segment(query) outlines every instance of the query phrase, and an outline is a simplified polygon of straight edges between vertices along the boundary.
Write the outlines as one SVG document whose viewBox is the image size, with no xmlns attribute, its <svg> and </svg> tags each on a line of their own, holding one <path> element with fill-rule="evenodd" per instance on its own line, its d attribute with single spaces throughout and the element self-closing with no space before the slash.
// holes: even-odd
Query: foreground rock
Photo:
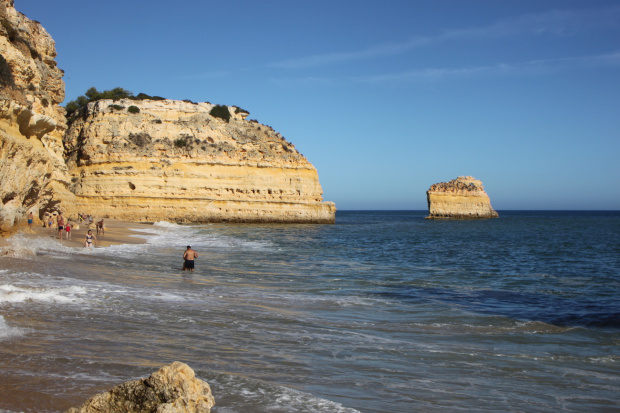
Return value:
<svg viewBox="0 0 620 413">
<path fill-rule="evenodd" d="M 12 0 L 0 0 L 0 183 L 0 234 L 13 232 L 16 227 L 25 223 L 27 213 L 32 210 L 37 218 L 42 218 L 45 209 L 53 209 L 64 199 L 73 197 L 68 190 L 69 178 L 63 156 L 64 150 L 62 140 L 66 127 L 64 109 L 58 105 L 64 100 L 64 84 L 61 70 L 56 67 L 55 57 L 56 53 L 53 39 L 38 22 L 30 20 L 14 9 Z"/>
<path fill-rule="evenodd" d="M 78 210 L 88 211 L 94 215 L 134 221 L 237 222 L 287 222 L 334 223 L 336 206 L 330 202 L 322 202 L 322 190 L 315 167 L 278 133 L 269 127 L 246 119 L 247 112 L 235 107 L 217 106 L 228 119 L 212 115 L 215 104 L 169 100 L 124 100 L 92 102 L 75 114 L 64 140 L 73 184 L 71 188 L 77 197 L 75 202 Z"/>
<path fill-rule="evenodd" d="M 469 219 L 490 218 L 499 217 L 498 213 L 491 207 L 490 199 L 485 191 L 481 181 L 469 176 L 462 176 L 448 182 L 433 184 L 427 192 L 427 197 L 429 213 L 428 219 Z"/>
<path fill-rule="evenodd" d="M 78 408 L 71 408 L 66 413 L 184 413 L 208 413 L 215 403 L 209 385 L 205 382 L 196 378 L 193 370 L 184 363 L 176 362 L 164 367 L 147 378 L 124 383 L 104 393 L 94 396 Z"/>
</svg>

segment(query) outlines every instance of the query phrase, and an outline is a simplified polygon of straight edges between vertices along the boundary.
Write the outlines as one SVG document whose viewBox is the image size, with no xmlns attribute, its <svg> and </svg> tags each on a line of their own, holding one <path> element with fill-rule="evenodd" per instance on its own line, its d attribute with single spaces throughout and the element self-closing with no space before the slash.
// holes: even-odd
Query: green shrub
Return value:
<svg viewBox="0 0 620 413">
<path fill-rule="evenodd" d="M 115 104 L 108 106 L 110 107 L 114 110 L 121 110 L 125 109 L 125 107 L 120 105 Z"/>
<path fill-rule="evenodd" d="M 175 146 L 180 148 L 188 146 L 186 140 L 182 138 L 179 138 L 175 140 L 174 143 Z"/>
<path fill-rule="evenodd" d="M 244 113 L 249 116 L 250 112 L 239 107 L 236 107 L 235 105 L 235 114 Z"/>
<path fill-rule="evenodd" d="M 134 97 L 130 97 L 130 99 L 137 100 L 166 100 L 165 98 L 158 96 L 151 96 L 144 93 L 139 93 L 138 95 Z"/>
<path fill-rule="evenodd" d="M 134 144 L 139 147 L 145 147 L 151 144 L 152 140 L 152 137 L 146 133 L 142 132 L 137 134 L 130 133 L 128 137 L 128 140 L 132 142 Z"/>
<path fill-rule="evenodd" d="M 90 102 L 105 99 L 118 100 L 122 99 L 143 100 L 165 100 L 165 98 L 157 96 L 151 96 L 141 93 L 136 96 L 134 96 L 132 92 L 120 87 L 117 87 L 113 89 L 99 92 L 95 87 L 91 87 L 84 93 L 86 94 L 80 96 L 75 100 L 70 101 L 64 106 L 67 113 L 67 117 L 69 117 L 76 111 Z M 132 113 L 138 113 L 139 110 L 136 106 L 136 109 L 131 109 L 136 112 L 129 111 Z"/>
<path fill-rule="evenodd" d="M 71 116 L 72 114 L 80 108 L 79 104 L 75 101 L 69 101 L 65 106 L 66 114 L 67 112 L 67 117 Z"/>
<path fill-rule="evenodd" d="M 211 116 L 220 118 L 226 121 L 227 122 L 229 122 L 230 118 L 230 112 L 227 106 L 223 105 L 216 105 L 211 109 L 210 114 Z"/>
<path fill-rule="evenodd" d="M 127 111 L 133 114 L 136 114 L 140 112 L 140 109 L 136 106 L 132 105 L 127 108 Z"/>
<path fill-rule="evenodd" d="M 95 87 L 91 87 L 86 91 L 85 95 L 81 95 L 75 100 L 70 101 L 64 106 L 67 113 L 66 117 L 69 117 L 76 111 L 90 102 L 105 99 L 118 100 L 133 97 L 133 93 L 122 88 L 118 87 L 110 90 L 99 92 Z"/>
</svg>

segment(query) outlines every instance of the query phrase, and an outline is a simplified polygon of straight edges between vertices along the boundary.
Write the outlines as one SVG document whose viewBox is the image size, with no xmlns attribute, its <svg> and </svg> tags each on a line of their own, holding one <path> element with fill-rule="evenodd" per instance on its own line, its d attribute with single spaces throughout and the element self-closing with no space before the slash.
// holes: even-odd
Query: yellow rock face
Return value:
<svg viewBox="0 0 620 413">
<path fill-rule="evenodd" d="M 25 224 L 27 212 L 32 211 L 36 220 L 41 218 L 44 210 L 56 207 L 62 199 L 68 199 L 72 196 L 67 189 L 69 181 L 63 157 L 62 137 L 66 127 L 64 109 L 58 105 L 64 98 L 64 84 L 62 80 L 62 71 L 56 67 L 54 41 L 40 24 L 30 20 L 13 8 L 13 1 L 0 1 L 0 204 L 0 233 L 12 232 L 20 225 Z"/>
<path fill-rule="evenodd" d="M 335 219 L 334 203 L 322 201 L 322 191 L 316 170 L 292 145 L 270 127 L 245 119 L 247 112 L 234 107 L 218 108 L 231 116 L 229 121 L 211 115 L 212 104 L 162 100 L 137 101 L 131 100 L 93 102 L 75 114 L 68 129 L 64 109 L 58 105 L 64 100 L 64 84 L 61 70 L 56 67 L 54 42 L 42 26 L 16 11 L 11 0 L 0 1 L 0 234 L 9 233 L 26 224 L 28 211 L 34 213 L 36 226 L 45 212 L 62 211 L 66 216 L 81 212 L 97 216 L 139 221 L 166 220 L 192 222 L 288 222 L 333 223 Z"/>
<path fill-rule="evenodd" d="M 245 119 L 245 113 L 234 107 L 226 108 L 231 115 L 229 122 L 211 115 L 212 104 L 165 100 L 101 100 L 91 103 L 76 115 L 65 137 L 68 158 L 67 162 L 72 178 L 72 190 L 76 196 L 72 209 L 76 212 L 87 212 L 94 215 L 135 221 L 236 222 L 294 222 L 333 223 L 335 219 L 334 203 L 322 202 L 322 191 L 316 170 L 292 145 L 270 127 Z"/>
<path fill-rule="evenodd" d="M 498 217 L 497 212 L 493 210 L 488 196 L 483 187 L 482 182 L 471 177 L 459 177 L 449 182 L 434 184 L 427 192 L 427 196 L 429 212 L 427 219 L 437 219 L 458 218 L 462 219 L 489 218 Z"/>
</svg>

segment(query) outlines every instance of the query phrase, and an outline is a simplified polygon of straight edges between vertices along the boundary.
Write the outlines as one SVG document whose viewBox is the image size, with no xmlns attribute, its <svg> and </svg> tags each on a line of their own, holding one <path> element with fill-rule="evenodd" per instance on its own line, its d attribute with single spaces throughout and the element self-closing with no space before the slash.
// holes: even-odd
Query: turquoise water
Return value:
<svg viewBox="0 0 620 413">
<path fill-rule="evenodd" d="M 548 412 L 617 411 L 620 381 L 620 212 L 500 211 L 500 219 L 476 221 L 426 221 L 424 211 L 338 211 L 336 225 L 206 225 L 184 226 L 168 223 L 140 226 L 148 233 L 147 244 L 83 250 L 59 246 L 56 240 L 43 240 L 28 246 L 38 253 L 35 260 L 0 258 L 0 411 L 61 411 L 100 391 L 127 380 L 146 376 L 158 367 L 175 360 L 186 362 L 211 386 L 217 403 L 212 412 L 388 412 L 525 411 Z M 194 273 L 180 272 L 182 252 L 189 243 L 199 254 Z M 13 244 L 28 244 L 17 236 Z"/>
</svg>

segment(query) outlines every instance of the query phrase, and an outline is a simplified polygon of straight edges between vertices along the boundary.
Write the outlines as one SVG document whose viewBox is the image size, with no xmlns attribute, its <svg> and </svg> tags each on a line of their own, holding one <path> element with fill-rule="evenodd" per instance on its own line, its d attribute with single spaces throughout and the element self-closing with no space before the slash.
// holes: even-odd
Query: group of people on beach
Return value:
<svg viewBox="0 0 620 413">
<path fill-rule="evenodd" d="M 51 232 L 53 227 L 56 227 L 58 231 L 58 238 L 62 240 L 64 231 L 67 240 L 71 240 L 72 224 L 70 220 L 66 221 L 60 210 L 57 214 L 45 212 L 43 224 Z M 198 253 L 188 245 L 186 250 L 183 255 L 184 262 L 182 270 L 194 271 L 194 260 L 198 257 Z M 83 244 L 85 248 L 93 248 L 97 238 L 90 228 L 85 235 Z M 80 213 L 78 216 L 78 222 L 85 222 L 92 224 L 93 220 L 92 216 Z M 104 225 L 104 218 L 96 223 L 97 235 L 104 235 L 105 228 Z M 34 222 L 33 212 L 28 213 L 28 225 L 31 229 Z M 56 225 L 54 225 L 54 218 L 55 216 Z"/>
<path fill-rule="evenodd" d="M 67 240 L 71 240 L 71 236 L 72 224 L 70 220 L 65 221 L 65 217 L 59 211 L 56 215 L 45 212 L 44 226 L 47 227 L 50 232 L 54 229 L 57 229 L 58 233 L 58 238 L 61 239 L 63 238 L 63 231 Z M 32 227 L 33 219 L 33 214 L 31 211 L 28 216 L 28 223 L 29 227 Z"/>
<path fill-rule="evenodd" d="M 72 239 L 71 235 L 73 227 L 72 222 L 64 217 L 60 211 L 52 213 L 46 212 L 45 211 L 43 223 L 44 227 L 47 227 L 50 232 L 55 228 L 58 232 L 58 238 L 62 240 L 64 235 L 67 241 Z M 92 230 L 89 229 L 85 236 L 84 242 L 83 243 L 85 248 L 93 248 L 96 236 L 92 234 Z M 93 220 L 92 216 L 79 213 L 77 221 L 80 222 L 85 222 L 92 224 Z M 104 219 L 102 219 L 96 223 L 97 235 L 104 235 L 105 228 L 104 223 Z M 28 224 L 31 229 L 35 218 L 34 217 L 32 212 L 29 212 L 28 217 Z"/>
</svg>

